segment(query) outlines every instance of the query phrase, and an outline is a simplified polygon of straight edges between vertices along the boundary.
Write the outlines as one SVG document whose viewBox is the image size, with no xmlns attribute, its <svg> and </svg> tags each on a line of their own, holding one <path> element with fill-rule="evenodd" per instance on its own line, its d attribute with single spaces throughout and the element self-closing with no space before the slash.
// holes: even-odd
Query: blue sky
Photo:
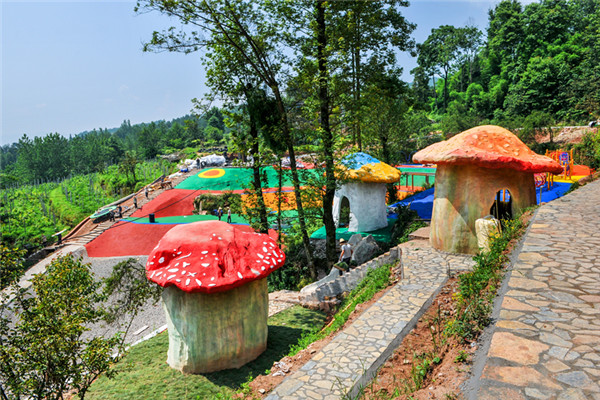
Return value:
<svg viewBox="0 0 600 400">
<path fill-rule="evenodd" d="M 205 92 L 203 68 L 198 54 L 156 53 L 142 53 L 142 43 L 150 38 L 152 31 L 170 26 L 170 19 L 157 13 L 137 15 L 133 12 L 135 1 L 76 1 L 68 2 L 46 1 L 1 1 L 1 40 L 1 144 L 16 142 L 24 133 L 31 137 L 56 132 L 68 136 L 86 130 L 117 127 L 127 118 L 132 124 L 162 119 L 168 120 L 190 113 L 192 97 L 201 98 Z M 487 27 L 487 12 L 498 2 L 494 0 L 438 0 L 413 0 L 410 7 L 403 10 L 408 20 L 418 24 L 414 36 L 418 42 L 425 41 L 432 28 L 445 24 L 463 26 L 469 21 L 483 30 Z M 409 72 L 417 63 L 407 54 L 402 54 L 399 60 L 405 71 L 404 80 L 411 80 Z"/>
</svg>

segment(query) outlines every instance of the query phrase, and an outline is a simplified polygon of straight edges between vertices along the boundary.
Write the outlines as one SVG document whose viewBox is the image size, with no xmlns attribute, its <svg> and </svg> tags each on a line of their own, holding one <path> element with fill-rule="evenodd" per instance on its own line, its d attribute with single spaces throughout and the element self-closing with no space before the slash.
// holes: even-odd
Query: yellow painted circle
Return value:
<svg viewBox="0 0 600 400">
<path fill-rule="evenodd" d="M 202 172 L 197 175 L 201 178 L 206 178 L 210 179 L 219 178 L 225 175 L 225 170 L 220 168 L 213 168 Z"/>
</svg>

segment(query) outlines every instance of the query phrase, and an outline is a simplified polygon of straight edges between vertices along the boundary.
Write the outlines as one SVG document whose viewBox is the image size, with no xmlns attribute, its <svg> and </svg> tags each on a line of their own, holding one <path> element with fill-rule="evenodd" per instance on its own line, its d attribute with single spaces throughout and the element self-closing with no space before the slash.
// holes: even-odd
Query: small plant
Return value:
<svg viewBox="0 0 600 400">
<path fill-rule="evenodd" d="M 489 252 L 481 252 L 474 257 L 476 264 L 471 272 L 465 273 L 459 276 L 459 292 L 452 296 L 456 303 L 457 312 L 455 318 L 446 324 L 446 334 L 454 335 L 464 341 L 470 341 L 475 340 L 490 321 L 491 306 L 496 293 L 496 289 L 503 275 L 503 268 L 508 259 L 505 250 L 511 240 L 519 236 L 524 228 L 523 222 L 518 218 L 513 220 L 503 221 L 503 228 L 502 234 L 492 240 Z"/>
<path fill-rule="evenodd" d="M 454 362 L 457 363 L 465 363 L 467 362 L 469 358 L 469 354 L 465 351 L 464 350 L 460 350 L 458 355 L 455 357 Z"/>
</svg>

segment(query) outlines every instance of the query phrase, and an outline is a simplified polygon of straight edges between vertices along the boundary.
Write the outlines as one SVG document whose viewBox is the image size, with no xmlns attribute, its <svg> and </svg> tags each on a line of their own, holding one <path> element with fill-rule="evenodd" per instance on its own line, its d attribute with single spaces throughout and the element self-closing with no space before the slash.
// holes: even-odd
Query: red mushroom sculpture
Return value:
<svg viewBox="0 0 600 400">
<path fill-rule="evenodd" d="M 189 373 L 204 373 L 230 368 L 237 368 L 254 359 L 266 349 L 268 304 L 267 275 L 284 264 L 285 254 L 268 235 L 245 231 L 222 221 L 204 221 L 177 226 L 166 233 L 149 256 L 146 267 L 147 278 L 165 288 L 163 295 L 163 303 L 167 318 L 169 338 L 168 364 L 173 368 Z"/>
<path fill-rule="evenodd" d="M 527 207 L 536 204 L 534 177 L 534 173 L 543 172 L 561 173 L 562 169 L 558 163 L 550 158 L 536 154 L 511 132 L 498 126 L 488 125 L 473 128 L 463 132 L 446 141 L 436 143 L 418 152 L 412 158 L 417 163 L 436 163 L 435 191 L 430 240 L 433 247 L 450 252 L 475 254 L 479 251 L 475 229 L 475 221 L 489 214 L 505 201 L 498 201 L 498 195 L 501 191 L 504 200 L 509 196 L 510 202 L 506 202 L 513 215 Z"/>
</svg>

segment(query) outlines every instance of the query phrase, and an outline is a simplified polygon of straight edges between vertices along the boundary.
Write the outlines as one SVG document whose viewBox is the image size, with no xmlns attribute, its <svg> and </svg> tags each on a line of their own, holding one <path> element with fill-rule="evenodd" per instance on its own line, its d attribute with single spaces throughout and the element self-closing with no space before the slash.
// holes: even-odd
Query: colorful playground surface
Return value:
<svg viewBox="0 0 600 400">
<path fill-rule="evenodd" d="M 241 194 L 244 202 L 244 189 L 249 187 L 252 180 L 252 170 L 247 168 L 207 168 L 196 172 L 183 181 L 173 189 L 164 191 L 130 216 L 119 221 L 94 240 L 86 245 L 89 257 L 129 256 L 147 255 L 167 231 L 179 224 L 219 219 L 212 215 L 194 215 L 194 198 L 203 193 L 219 194 L 230 191 Z M 432 188 L 413 194 L 415 190 L 434 183 L 435 167 L 416 165 L 401 165 L 396 167 L 402 172 L 399 194 L 403 200 L 393 205 L 407 205 L 416 211 L 422 219 L 431 219 L 434 189 Z M 574 165 L 571 178 L 555 177 L 553 186 L 549 188 L 545 185 L 542 189 L 542 202 L 547 202 L 564 195 L 573 182 L 591 173 L 588 167 Z M 284 227 L 289 227 L 296 218 L 294 193 L 288 174 L 284 174 L 283 187 L 284 198 L 282 204 Z M 277 198 L 278 174 L 276 168 L 268 167 L 264 169 L 268 182 L 263 192 L 267 206 L 272 210 L 277 209 Z M 368 232 L 377 240 L 388 241 L 391 235 L 391 227 L 394 221 L 394 215 L 390 215 L 388 226 L 375 232 Z M 232 223 L 250 228 L 247 220 L 240 215 L 232 214 Z M 337 238 L 348 238 L 356 232 L 348 232 L 346 228 L 338 228 L 336 232 Z M 325 232 L 324 227 L 313 233 L 312 238 L 324 238 Z M 317 170 L 300 170 L 301 178 Z M 155 222 L 150 223 L 149 214 L 154 214 Z M 227 217 L 223 215 L 222 220 L 226 221 Z M 277 235 L 274 230 L 270 235 Z"/>
</svg>

